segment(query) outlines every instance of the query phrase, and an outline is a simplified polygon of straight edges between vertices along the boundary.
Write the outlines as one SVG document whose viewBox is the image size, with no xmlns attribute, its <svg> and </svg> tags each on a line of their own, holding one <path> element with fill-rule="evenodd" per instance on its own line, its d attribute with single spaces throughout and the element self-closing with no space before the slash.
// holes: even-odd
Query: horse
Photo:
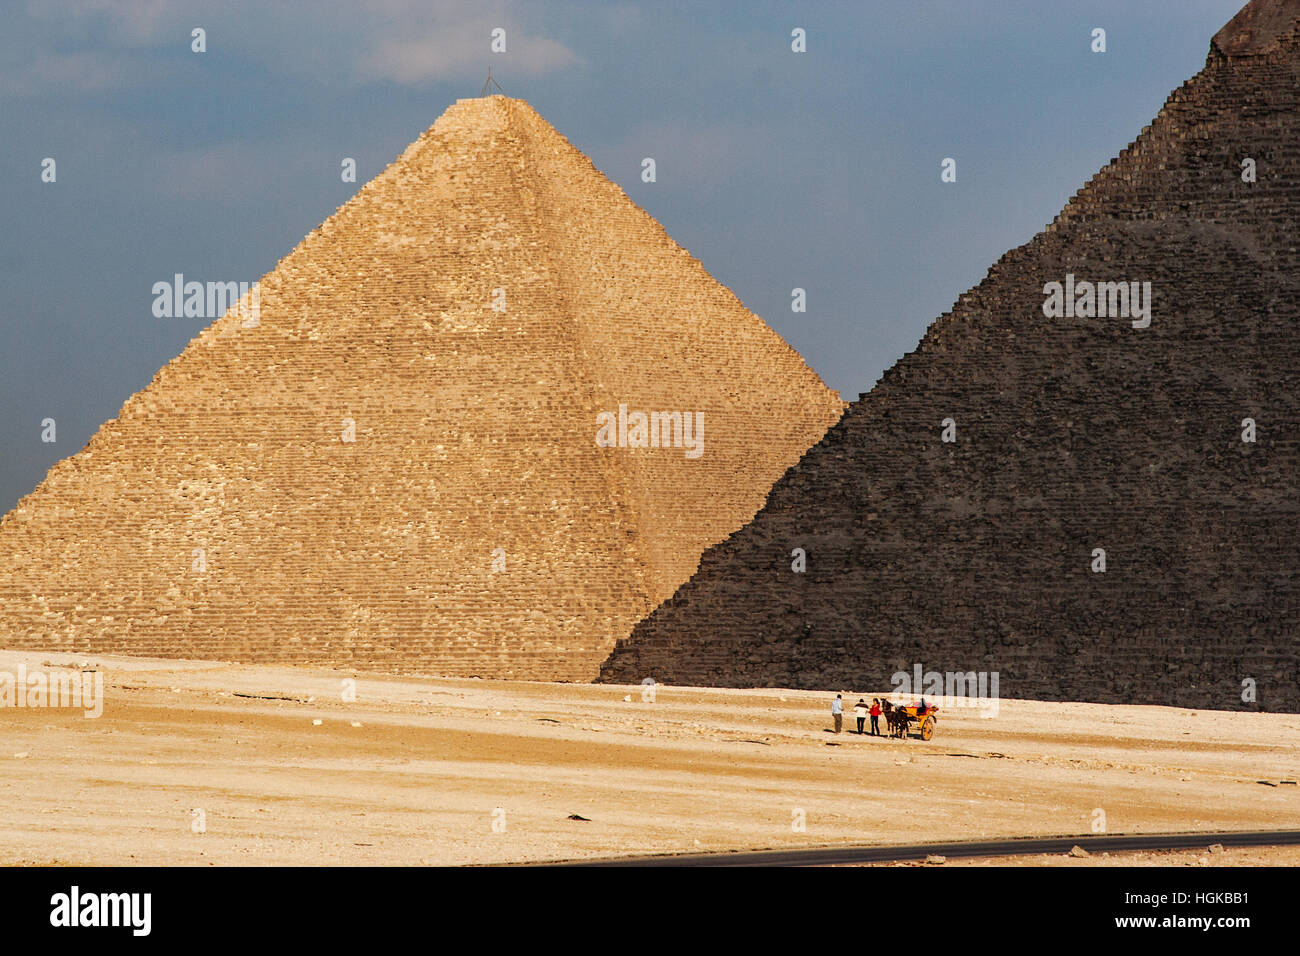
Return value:
<svg viewBox="0 0 1300 956">
<path fill-rule="evenodd" d="M 888 701 L 883 701 L 883 708 L 886 719 L 887 727 L 890 736 L 902 739 L 906 739 L 908 728 L 913 718 L 901 707 L 895 707 Z"/>
</svg>

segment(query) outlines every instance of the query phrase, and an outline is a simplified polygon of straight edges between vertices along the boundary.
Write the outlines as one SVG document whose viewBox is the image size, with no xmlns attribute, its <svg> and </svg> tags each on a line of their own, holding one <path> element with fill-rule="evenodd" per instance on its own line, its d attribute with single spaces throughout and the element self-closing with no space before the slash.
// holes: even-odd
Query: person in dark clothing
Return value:
<svg viewBox="0 0 1300 956">
<path fill-rule="evenodd" d="M 877 698 L 873 700 L 870 710 L 871 735 L 880 736 L 879 719 L 882 711 L 879 699 Z"/>
</svg>

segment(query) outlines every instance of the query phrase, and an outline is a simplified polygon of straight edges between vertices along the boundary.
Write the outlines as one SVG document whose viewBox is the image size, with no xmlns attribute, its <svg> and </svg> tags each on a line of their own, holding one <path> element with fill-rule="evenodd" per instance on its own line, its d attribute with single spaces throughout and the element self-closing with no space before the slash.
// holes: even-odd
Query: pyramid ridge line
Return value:
<svg viewBox="0 0 1300 956">
<path fill-rule="evenodd" d="M 1024 242 L 1005 251 L 987 269 L 984 278 L 958 295 L 951 307 L 930 322 L 915 346 L 882 372 L 870 389 L 859 393 L 859 399 L 846 403 L 851 409 L 861 405 L 882 385 L 888 384 L 904 362 L 913 355 L 925 353 L 934 345 L 934 338 L 955 323 L 968 320 L 966 301 L 989 281 L 995 278 L 1000 268 L 1044 237 L 1081 224 L 1072 217 L 1079 214 L 1088 195 L 1121 167 L 1125 160 L 1142 156 L 1144 146 L 1159 140 L 1165 124 L 1175 121 L 1167 108 L 1182 101 L 1180 94 L 1190 94 L 1203 79 L 1221 70 L 1234 70 L 1234 61 L 1247 57 L 1287 58 L 1300 48 L 1300 21 L 1276 38 L 1272 46 L 1254 53 L 1215 57 L 1213 47 L 1210 57 L 1200 71 L 1183 81 L 1168 94 L 1156 115 L 1142 127 L 1136 138 L 1095 172 L 1070 196 L 1051 222 Z M 1300 0 L 1287 0 L 1296 6 L 1300 12 Z M 1124 219 L 1112 221 L 1131 223 Z"/>
</svg>

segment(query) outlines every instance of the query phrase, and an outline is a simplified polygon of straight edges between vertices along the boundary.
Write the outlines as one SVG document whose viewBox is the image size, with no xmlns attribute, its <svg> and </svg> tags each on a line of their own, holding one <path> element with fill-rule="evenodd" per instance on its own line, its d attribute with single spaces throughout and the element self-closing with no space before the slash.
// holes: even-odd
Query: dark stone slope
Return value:
<svg viewBox="0 0 1300 956">
<path fill-rule="evenodd" d="M 1077 194 L 1044 233 L 1006 255 L 776 484 L 755 520 L 703 554 L 698 572 L 619 644 L 602 669 L 601 680 L 752 686 L 887 688 L 896 670 L 997 671 L 1001 696 L 1300 711 L 1300 504 L 1297 499 L 1300 444 L 1300 33 L 1293 26 L 1269 39 L 1258 34 L 1300 11 L 1290 0 L 1247 9 L 1217 36 L 1204 70 L 1173 93 L 1150 128 Z M 1136 329 L 1128 317 L 1045 318 L 1044 285 L 1071 273 L 1079 280 L 1151 282 L 1151 326 Z M 791 571 L 795 548 L 807 550 L 807 573 Z M 1257 163 L 1258 182 L 1242 182 L 1242 160 Z M 1257 442 L 1241 440 L 1246 417 L 1257 423 Z M 956 442 L 941 441 L 942 421 L 956 422 Z M 1095 548 L 1105 550 L 1106 572 L 1092 571 Z M 1241 699 L 1246 680 L 1257 682 L 1257 701 Z"/>
</svg>

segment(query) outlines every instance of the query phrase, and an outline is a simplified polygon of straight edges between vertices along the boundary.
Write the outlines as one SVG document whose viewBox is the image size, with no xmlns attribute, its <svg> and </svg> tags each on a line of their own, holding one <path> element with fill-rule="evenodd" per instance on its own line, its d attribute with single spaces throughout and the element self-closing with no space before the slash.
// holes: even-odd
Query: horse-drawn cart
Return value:
<svg viewBox="0 0 1300 956">
<path fill-rule="evenodd" d="M 923 714 L 918 712 L 919 706 L 905 706 L 904 710 L 912 720 L 918 723 L 922 740 L 929 741 L 933 736 L 936 724 L 937 708 L 929 705 Z"/>
<path fill-rule="evenodd" d="M 904 705 L 893 709 L 893 714 L 887 714 L 887 722 L 893 731 L 893 735 L 905 739 L 911 726 L 915 722 L 919 727 L 921 739 L 928 742 L 933 736 L 936 725 L 938 708 L 929 704 L 922 714 L 919 705 Z"/>
</svg>

